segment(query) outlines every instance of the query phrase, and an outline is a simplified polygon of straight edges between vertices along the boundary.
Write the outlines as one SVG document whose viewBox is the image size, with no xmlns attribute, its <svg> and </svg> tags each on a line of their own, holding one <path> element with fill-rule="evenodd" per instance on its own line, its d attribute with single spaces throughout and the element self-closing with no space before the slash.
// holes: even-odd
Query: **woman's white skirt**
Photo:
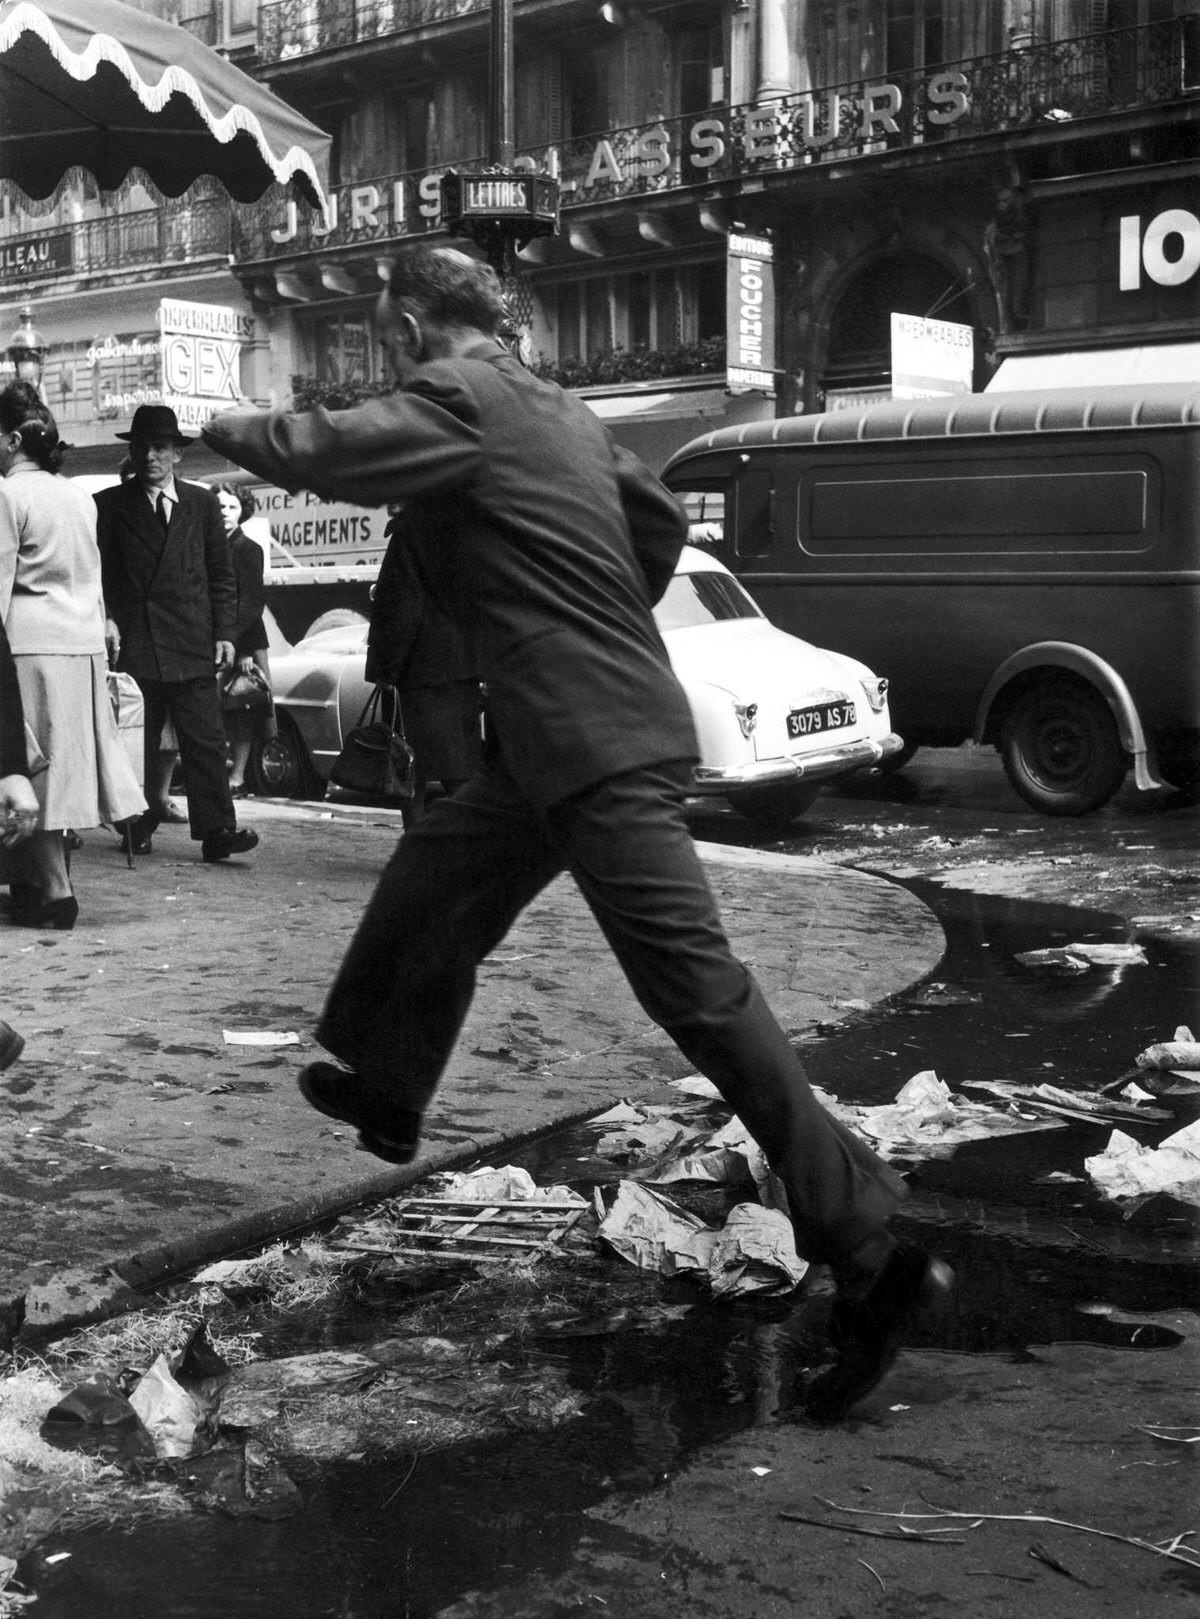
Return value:
<svg viewBox="0 0 1200 1619">
<path fill-rule="evenodd" d="M 14 656 L 27 724 L 47 765 L 31 777 L 40 805 L 39 830 L 81 829 L 117 822 L 142 812 L 147 806 L 131 762 L 118 733 L 108 689 L 105 654 L 18 654 Z"/>
</svg>

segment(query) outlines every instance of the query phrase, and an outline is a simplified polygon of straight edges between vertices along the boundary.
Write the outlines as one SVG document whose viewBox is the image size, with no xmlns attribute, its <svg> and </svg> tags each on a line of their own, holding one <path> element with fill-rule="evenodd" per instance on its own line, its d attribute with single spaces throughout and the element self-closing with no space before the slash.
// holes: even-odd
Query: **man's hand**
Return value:
<svg viewBox="0 0 1200 1619">
<path fill-rule="evenodd" d="M 105 624 L 105 642 L 109 665 L 115 667 L 119 659 L 121 642 L 120 632 L 116 622 L 109 618 Z"/>
<path fill-rule="evenodd" d="M 35 831 L 38 812 L 38 801 L 31 783 L 24 775 L 11 775 L 0 779 L 0 845 L 12 846 Z"/>
<path fill-rule="evenodd" d="M 231 668 L 235 660 L 235 652 L 234 645 L 231 641 L 219 640 L 215 644 L 215 666 L 218 671 L 222 671 Z"/>
<path fill-rule="evenodd" d="M 237 659 L 237 667 L 240 673 L 247 675 L 253 673 L 257 666 L 253 655 L 247 655 Z"/>
</svg>

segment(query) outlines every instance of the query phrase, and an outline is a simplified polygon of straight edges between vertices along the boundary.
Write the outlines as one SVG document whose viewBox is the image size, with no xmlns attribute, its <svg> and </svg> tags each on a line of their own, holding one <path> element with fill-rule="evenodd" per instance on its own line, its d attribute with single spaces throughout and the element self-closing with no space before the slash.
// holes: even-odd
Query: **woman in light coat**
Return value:
<svg viewBox="0 0 1200 1619">
<path fill-rule="evenodd" d="M 33 779 L 39 807 L 36 832 L 12 853 L 10 919 L 19 925 L 59 929 L 73 928 L 78 912 L 67 863 L 64 831 L 120 821 L 142 812 L 146 803 L 117 732 L 107 687 L 100 561 L 96 540 L 96 510 L 92 497 L 59 473 L 63 450 L 54 420 L 32 387 L 19 381 L 0 390 L 0 609 L 16 667 L 26 722 L 48 767 Z"/>
</svg>

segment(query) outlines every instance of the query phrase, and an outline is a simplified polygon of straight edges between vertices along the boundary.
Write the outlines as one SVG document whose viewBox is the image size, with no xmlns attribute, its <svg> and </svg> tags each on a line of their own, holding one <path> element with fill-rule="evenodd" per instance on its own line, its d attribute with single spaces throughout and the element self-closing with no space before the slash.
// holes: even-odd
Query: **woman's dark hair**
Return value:
<svg viewBox="0 0 1200 1619">
<path fill-rule="evenodd" d="M 466 328 L 491 334 L 497 331 L 507 317 L 502 286 L 495 272 L 487 264 L 472 259 L 458 250 L 421 244 L 400 254 L 389 267 L 387 294 L 391 303 L 443 326 Z"/>
<path fill-rule="evenodd" d="M 210 486 L 215 493 L 221 493 L 231 496 L 239 501 L 240 509 L 239 524 L 243 523 L 255 514 L 257 504 L 254 496 L 246 486 L 239 486 L 229 482 L 220 482 Z"/>
<path fill-rule="evenodd" d="M 23 453 L 44 471 L 58 473 L 67 446 L 61 442 L 53 416 L 30 383 L 11 382 L 0 391 L 0 432 L 19 434 Z"/>
</svg>

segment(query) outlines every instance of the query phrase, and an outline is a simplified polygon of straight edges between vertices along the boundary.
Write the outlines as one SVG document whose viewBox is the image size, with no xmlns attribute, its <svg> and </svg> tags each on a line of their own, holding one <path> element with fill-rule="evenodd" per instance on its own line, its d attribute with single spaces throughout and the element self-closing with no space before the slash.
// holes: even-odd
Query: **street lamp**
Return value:
<svg viewBox="0 0 1200 1619">
<path fill-rule="evenodd" d="M 33 324 L 31 306 L 26 305 L 20 309 L 20 323 L 9 338 L 5 352 L 11 369 L 17 380 L 31 384 L 36 389 L 40 389 L 45 358 L 48 352 L 49 344 L 43 335 Z"/>
<path fill-rule="evenodd" d="M 555 234 L 559 223 L 559 186 L 554 177 L 514 166 L 513 0 L 491 0 L 488 118 L 488 167 L 478 175 L 446 171 L 441 182 L 442 218 L 450 234 L 469 237 L 482 249 L 511 296 L 518 250 L 535 237 Z M 518 339 L 515 322 L 505 336 L 510 345 Z"/>
</svg>

